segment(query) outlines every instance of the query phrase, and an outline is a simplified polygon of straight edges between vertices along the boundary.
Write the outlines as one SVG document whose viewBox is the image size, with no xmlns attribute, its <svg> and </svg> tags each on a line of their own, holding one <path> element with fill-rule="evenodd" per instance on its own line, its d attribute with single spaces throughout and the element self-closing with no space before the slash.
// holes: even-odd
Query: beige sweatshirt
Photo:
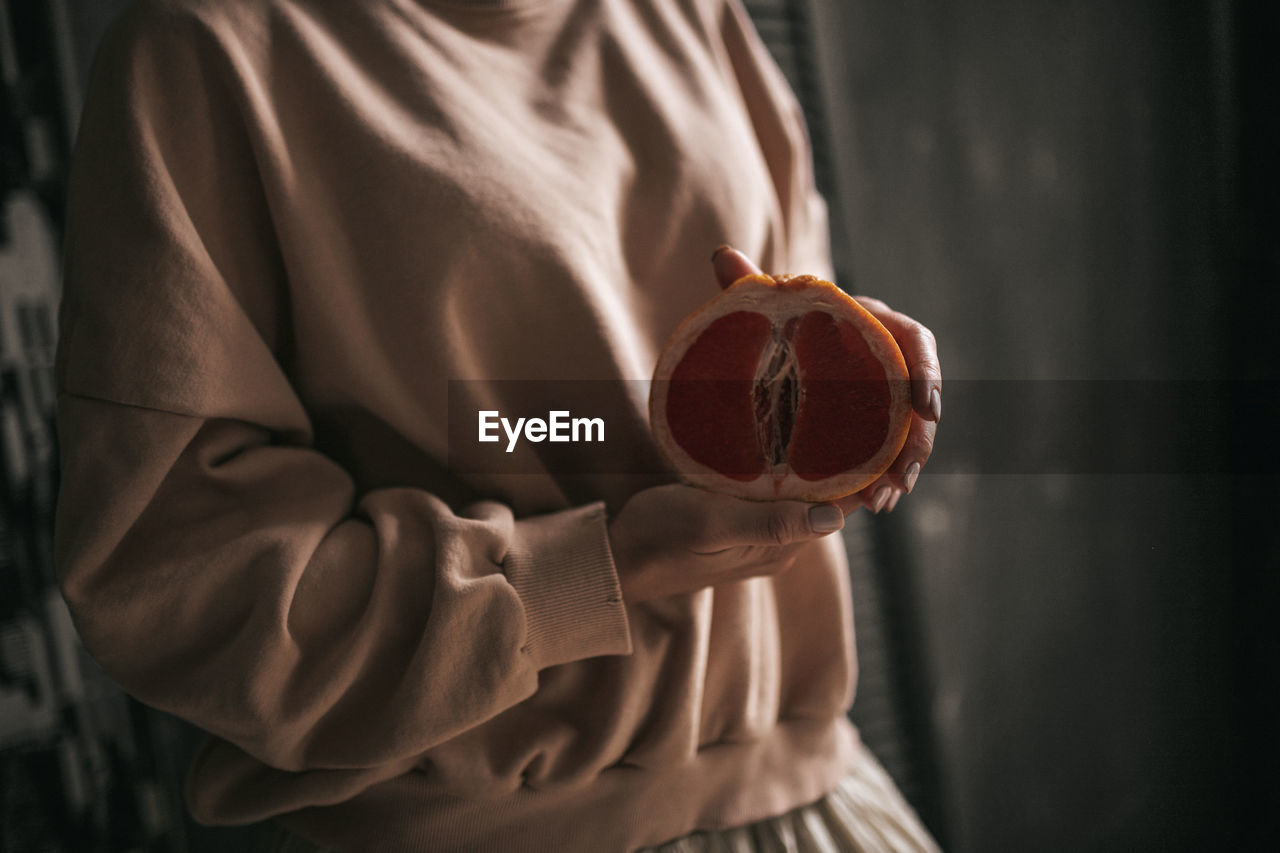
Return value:
<svg viewBox="0 0 1280 853">
<path fill-rule="evenodd" d="M 844 719 L 855 681 L 849 590 L 838 536 L 813 544 L 790 572 L 634 607 L 622 603 L 605 527 L 612 511 L 655 477 L 623 473 L 655 455 L 639 393 L 607 425 L 617 466 L 579 473 L 526 455 L 520 473 L 470 473 L 450 463 L 449 404 L 502 409 L 507 402 L 488 380 L 528 380 L 550 411 L 581 380 L 645 380 L 677 321 L 716 292 L 707 257 L 723 241 L 740 247 L 769 270 L 829 274 L 824 209 L 814 190 L 803 127 L 793 98 L 736 0 L 535 0 L 482 4 L 428 0 L 142 0 L 113 27 L 96 60 L 72 173 L 59 370 L 63 476 L 56 549 L 63 590 L 89 652 L 131 693 L 212 733 L 190 769 L 187 802 L 200 822 L 240 824 L 279 815 L 293 831 L 339 850 L 620 850 L 766 817 L 820 797 L 847 771 L 855 733 Z"/>
</svg>

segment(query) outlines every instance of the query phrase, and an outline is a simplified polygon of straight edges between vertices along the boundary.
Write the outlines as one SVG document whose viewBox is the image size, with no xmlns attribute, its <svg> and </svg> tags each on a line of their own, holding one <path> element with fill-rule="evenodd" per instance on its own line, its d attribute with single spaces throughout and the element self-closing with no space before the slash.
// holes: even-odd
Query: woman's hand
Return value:
<svg viewBox="0 0 1280 853">
<path fill-rule="evenodd" d="M 875 512 L 893 509 L 902 495 L 912 490 L 922 469 L 931 455 L 936 429 L 941 416 L 941 389 L 942 379 L 935 338 L 929 329 L 907 316 L 892 310 L 882 301 L 867 297 L 855 297 L 856 301 L 882 323 L 895 339 L 904 356 L 912 385 L 912 421 L 906 442 L 899 455 L 886 473 L 861 491 L 833 502 L 847 514 L 862 505 Z M 713 263 L 718 282 L 723 289 L 744 275 L 762 272 L 753 262 L 735 249 L 725 246 L 715 252 Z"/>
<path fill-rule="evenodd" d="M 930 455 L 941 410 L 941 375 L 934 337 L 927 328 L 875 299 L 857 296 L 857 301 L 882 323 L 895 338 L 904 355 L 912 383 L 913 420 L 905 446 L 887 473 L 861 491 L 836 501 L 815 504 L 796 501 L 756 502 L 720 495 L 677 484 L 645 489 L 630 497 L 609 525 L 609 537 L 624 599 L 633 604 L 757 576 L 779 574 L 791 566 L 802 546 L 842 528 L 844 516 L 863 505 L 877 512 L 894 507 L 903 493 L 910 492 Z M 712 259 L 720 287 L 725 287 L 745 275 L 762 272 L 753 262 L 731 247 L 722 247 Z"/>
<path fill-rule="evenodd" d="M 845 512 L 831 503 L 815 504 L 796 501 L 755 502 L 708 492 L 678 483 L 645 489 L 631 496 L 609 525 L 609 539 L 624 601 L 631 605 L 667 596 L 690 593 L 708 587 L 758 576 L 778 574 L 790 568 L 798 552 L 808 543 L 843 528 Z"/>
<path fill-rule="evenodd" d="M 912 386 L 912 419 L 907 439 L 899 455 L 886 473 L 861 491 L 836 502 L 851 511 L 858 503 L 876 512 L 893 509 L 902 495 L 912 490 L 922 468 L 931 455 L 937 426 L 941 416 L 941 389 L 942 379 L 934 335 L 928 328 L 903 314 L 893 311 L 882 300 L 866 297 L 855 297 L 856 301 L 885 326 L 895 339 L 905 358 Z"/>
</svg>

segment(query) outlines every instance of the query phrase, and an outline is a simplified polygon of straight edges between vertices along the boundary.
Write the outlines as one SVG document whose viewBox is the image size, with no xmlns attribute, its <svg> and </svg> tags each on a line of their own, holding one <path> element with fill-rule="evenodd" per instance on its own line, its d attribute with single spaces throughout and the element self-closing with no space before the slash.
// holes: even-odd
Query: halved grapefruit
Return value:
<svg viewBox="0 0 1280 853">
<path fill-rule="evenodd" d="M 690 485 L 749 499 L 827 501 L 859 491 L 886 472 L 905 444 L 911 418 L 910 385 L 905 359 L 892 336 L 877 319 L 835 285 L 811 276 L 772 276 L 757 273 L 739 279 L 681 322 L 659 356 L 649 397 L 651 430 L 669 465 Z"/>
</svg>

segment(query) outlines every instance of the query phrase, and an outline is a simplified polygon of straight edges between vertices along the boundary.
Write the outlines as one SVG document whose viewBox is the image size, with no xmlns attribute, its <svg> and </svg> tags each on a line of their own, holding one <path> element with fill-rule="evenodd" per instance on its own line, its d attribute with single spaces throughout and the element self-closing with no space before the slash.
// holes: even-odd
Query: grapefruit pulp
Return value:
<svg viewBox="0 0 1280 853">
<path fill-rule="evenodd" d="M 892 335 L 866 310 L 832 283 L 809 276 L 773 276 L 758 274 L 739 279 L 684 320 L 664 347 L 656 366 L 649 399 L 651 430 L 669 465 L 690 485 L 749 499 L 825 501 L 851 494 L 877 480 L 890 466 L 905 444 L 911 417 L 910 388 L 906 363 Z"/>
</svg>

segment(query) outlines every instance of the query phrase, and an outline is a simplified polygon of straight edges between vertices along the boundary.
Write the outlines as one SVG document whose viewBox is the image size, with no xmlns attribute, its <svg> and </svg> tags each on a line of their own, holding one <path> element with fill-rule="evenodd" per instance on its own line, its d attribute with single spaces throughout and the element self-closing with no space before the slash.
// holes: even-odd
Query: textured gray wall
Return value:
<svg viewBox="0 0 1280 853">
<path fill-rule="evenodd" d="M 891 519 L 918 601 L 932 719 L 939 733 L 945 820 L 954 851 L 1221 850 L 1238 822 L 1240 715 L 1232 652 L 1236 567 L 1226 541 L 1231 479 L 1201 464 L 1125 467 L 1123 460 L 1090 467 L 1002 462 L 1000 442 L 1009 436 L 1103 448 L 1123 441 L 1141 455 L 1148 442 L 1133 425 L 1060 403 L 1073 388 L 1060 380 L 1211 380 L 1225 371 L 1231 243 L 1235 226 L 1236 118 L 1233 4 L 1217 1 L 825 0 L 818 2 L 845 213 L 858 292 L 877 295 L 935 329 L 948 386 L 935 461 Z M 1120 383 L 1116 393 L 1150 390 L 1175 416 L 1144 425 L 1178 433 L 1182 410 L 1215 424 L 1227 417 L 1222 407 L 1197 408 L 1197 385 Z M 984 409 L 993 380 L 1024 379 L 1025 406 Z"/>
</svg>

